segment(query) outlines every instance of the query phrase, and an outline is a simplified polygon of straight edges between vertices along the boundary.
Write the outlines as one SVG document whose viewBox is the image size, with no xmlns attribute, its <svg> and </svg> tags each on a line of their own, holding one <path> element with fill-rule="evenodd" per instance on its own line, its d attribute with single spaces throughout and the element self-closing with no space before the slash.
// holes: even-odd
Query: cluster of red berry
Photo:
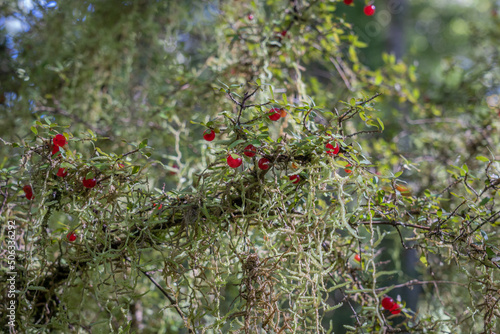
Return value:
<svg viewBox="0 0 500 334">
<path fill-rule="evenodd" d="M 382 299 L 381 304 L 384 309 L 390 311 L 392 315 L 393 314 L 397 314 L 401 313 L 401 308 L 398 303 L 393 300 L 393 299 L 389 297 L 386 297 Z"/>
<path fill-rule="evenodd" d="M 335 148 L 331 143 L 327 143 L 326 145 L 326 149 L 327 149 L 326 153 L 332 156 L 334 156 L 338 154 L 340 150 L 340 147 L 337 142 L 335 145 Z M 351 170 L 352 169 L 346 168 L 343 170 L 347 173 L 351 173 L 353 171 Z M 351 164 L 347 164 L 346 167 L 352 167 L 352 165 Z"/>
<path fill-rule="evenodd" d="M 61 134 L 58 134 L 53 138 L 52 143 L 53 141 L 52 155 L 57 154 L 55 153 L 59 152 L 59 148 L 65 146 L 67 142 L 67 140 L 65 136 Z M 96 186 L 97 182 L 95 178 L 88 179 L 84 178 L 82 181 L 83 186 L 90 189 Z M 63 178 L 67 176 L 68 172 L 65 168 L 59 168 L 57 174 L 55 174 L 59 177 L 63 177 Z M 124 165 L 120 164 L 119 164 L 121 169 Z"/>
<path fill-rule="evenodd" d="M 56 154 L 61 149 L 59 148 L 66 145 L 67 141 L 66 137 L 62 134 L 56 134 L 52 140 L 53 144 L 52 149 L 52 155 Z M 95 178 L 88 179 L 84 178 L 82 181 L 83 186 L 90 189 L 96 186 L 97 182 Z M 28 200 L 32 200 L 34 197 L 33 190 L 31 185 L 25 185 L 23 188 L 25 195 Z M 68 175 L 68 171 L 64 168 L 60 167 L 57 172 L 56 175 L 63 178 Z M 67 233 L 67 240 L 71 242 L 75 241 L 77 237 L 74 232 Z"/>
<path fill-rule="evenodd" d="M 375 7 L 373 4 L 369 4 L 364 7 L 364 14 L 368 16 L 370 16 L 374 15 L 375 11 Z M 352 4 L 354 0 L 344 0 L 344 2 L 346 5 L 350 5 Z"/>
<path fill-rule="evenodd" d="M 30 200 L 32 200 L 34 198 L 33 191 L 32 187 L 29 185 L 25 185 L 23 188 L 23 190 L 27 199 Z"/>
<path fill-rule="evenodd" d="M 53 139 L 52 155 L 55 155 L 60 149 L 60 147 L 63 147 L 67 142 L 66 138 L 65 136 L 61 134 L 57 134 Z"/>
<path fill-rule="evenodd" d="M 282 118 L 286 117 L 287 113 L 284 109 L 276 108 L 272 108 L 268 113 L 268 118 L 272 121 L 276 121 Z"/>
<path fill-rule="evenodd" d="M 53 138 L 52 142 L 53 141 L 52 155 L 57 154 L 55 153 L 59 152 L 59 148 L 65 146 L 67 142 L 66 138 L 63 134 L 58 134 Z M 65 168 L 59 168 L 59 169 L 56 175 L 59 177 L 66 177 L 68 173 Z"/>
<path fill-rule="evenodd" d="M 243 161 L 242 157 L 237 154 L 233 153 L 227 155 L 226 161 L 229 167 L 233 168 L 237 168 L 241 166 Z M 272 108 L 267 114 L 268 118 L 272 121 L 276 121 L 282 118 L 286 117 L 287 113 L 284 109 L 276 108 Z M 248 157 L 252 158 L 257 154 L 257 150 L 255 146 L 250 144 L 245 147 L 243 154 Z M 271 166 L 271 161 L 263 156 L 258 162 L 258 168 L 262 170 L 268 170 Z M 215 137 L 215 131 L 212 129 L 207 129 L 203 134 L 203 138 L 207 141 L 212 141 Z M 300 175 L 292 175 L 288 177 L 292 182 L 292 183 L 296 184 L 300 182 Z"/>
</svg>

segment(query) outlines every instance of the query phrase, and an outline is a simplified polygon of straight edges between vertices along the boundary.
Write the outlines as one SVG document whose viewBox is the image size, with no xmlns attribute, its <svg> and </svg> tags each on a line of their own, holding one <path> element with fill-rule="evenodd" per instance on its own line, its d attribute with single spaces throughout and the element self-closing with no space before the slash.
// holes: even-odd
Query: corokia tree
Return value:
<svg viewBox="0 0 500 334">
<path fill-rule="evenodd" d="M 125 333 L 299 333 L 494 332 L 498 330 L 500 249 L 496 223 L 499 219 L 498 115 L 494 105 L 470 104 L 459 112 L 470 112 L 470 133 L 456 132 L 466 123 L 441 122 L 448 105 L 421 100 L 416 68 L 385 54 L 383 68 L 371 69 L 360 61 L 360 49 L 368 45 L 353 33 L 353 21 L 378 22 L 376 4 L 353 1 L 266 1 L 256 2 L 131 2 L 117 1 L 46 4 L 35 2 L 32 8 L 8 8 L 30 27 L 9 42 L 18 54 L 5 63 L 12 74 L 3 91 L 2 116 L 10 126 L 2 136 L 3 152 L 1 195 L 3 269 L 5 298 L 1 306 L 3 328 L 20 333 Z M 414 128 L 407 128 L 391 113 L 396 102 Z M 435 114 L 418 120 L 419 112 Z M 455 151 L 443 146 L 453 142 Z M 456 151 L 469 157 L 464 161 Z"/>
</svg>

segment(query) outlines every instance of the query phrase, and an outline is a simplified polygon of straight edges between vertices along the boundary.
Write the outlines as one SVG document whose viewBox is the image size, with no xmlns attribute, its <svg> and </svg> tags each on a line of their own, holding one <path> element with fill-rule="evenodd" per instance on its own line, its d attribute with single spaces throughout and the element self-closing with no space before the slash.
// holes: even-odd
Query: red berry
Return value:
<svg viewBox="0 0 500 334">
<path fill-rule="evenodd" d="M 23 190 L 26 194 L 31 193 L 33 192 L 32 187 L 29 185 L 25 185 L 23 188 Z"/>
<path fill-rule="evenodd" d="M 208 129 L 204 131 L 203 137 L 206 141 L 210 141 L 214 140 L 215 136 L 215 131 L 212 129 Z"/>
<path fill-rule="evenodd" d="M 349 5 L 353 3 L 353 0 L 344 0 L 344 3 L 347 5 Z"/>
<path fill-rule="evenodd" d="M 254 18 L 252 14 L 249 14 L 247 18 L 249 19 L 247 20 L 251 20 L 250 21 L 254 19 L 252 18 Z"/>
<path fill-rule="evenodd" d="M 280 33 L 282 37 L 285 37 L 287 33 L 287 30 L 284 30 Z"/>
<path fill-rule="evenodd" d="M 258 167 L 262 170 L 266 170 L 270 168 L 270 161 L 266 158 L 261 158 L 258 162 Z"/>
<path fill-rule="evenodd" d="M 364 7 L 364 11 L 365 15 L 370 16 L 374 15 L 375 11 L 375 6 L 373 5 L 368 5 Z"/>
<path fill-rule="evenodd" d="M 255 147 L 254 146 L 250 144 L 251 145 L 246 146 L 244 150 L 244 155 L 246 155 L 248 157 L 253 157 L 255 156 L 257 151 Z"/>
<path fill-rule="evenodd" d="M 90 189 L 96 186 L 97 182 L 95 178 L 91 178 L 93 179 L 83 179 L 82 184 L 83 182 L 83 186 Z"/>
<path fill-rule="evenodd" d="M 71 232 L 67 234 L 67 240 L 70 242 L 74 242 L 77 238 L 76 234 L 73 232 Z"/>
<path fill-rule="evenodd" d="M 281 118 L 281 114 L 280 109 L 276 108 L 274 108 L 269 111 L 268 116 L 270 120 L 275 121 L 279 120 Z"/>
<path fill-rule="evenodd" d="M 293 176 L 289 176 L 290 181 L 293 181 L 291 182 L 295 184 L 299 183 L 300 179 L 300 176 L 298 175 L 291 175 Z"/>
<path fill-rule="evenodd" d="M 61 134 L 57 134 L 53 139 L 53 141 L 54 145 L 59 146 L 63 146 L 65 145 L 67 141 L 65 136 Z"/>
<path fill-rule="evenodd" d="M 121 169 L 125 167 L 126 166 L 122 163 L 118 163 L 118 168 Z"/>
<path fill-rule="evenodd" d="M 340 150 L 340 147 L 337 142 L 335 148 L 332 144 L 328 143 L 326 145 L 327 150 L 328 149 L 330 150 L 326 151 L 326 153 L 332 156 L 338 154 Z"/>
<path fill-rule="evenodd" d="M 57 171 L 57 176 L 62 177 L 66 177 L 68 173 L 65 168 L 59 168 L 58 173 Z"/>
<path fill-rule="evenodd" d="M 353 170 L 347 168 L 343 170 L 347 173 L 351 173 L 352 171 Z M 346 167 L 352 167 L 352 165 L 351 164 L 347 164 Z"/>
<path fill-rule="evenodd" d="M 390 310 L 391 314 L 397 314 L 401 313 L 401 309 L 399 305 L 396 303 L 395 302 L 393 306 Z"/>
<path fill-rule="evenodd" d="M 360 262 L 361 260 L 361 258 L 359 254 L 355 254 L 354 259 L 355 261 Z"/>
<path fill-rule="evenodd" d="M 30 193 L 26 193 L 26 197 L 28 200 L 32 200 L 34 197 L 34 195 L 31 191 Z"/>
<path fill-rule="evenodd" d="M 234 159 L 230 153 L 227 157 L 227 164 L 232 168 L 238 168 L 242 163 L 242 158 L 238 155 L 234 154 L 239 158 Z"/>
<path fill-rule="evenodd" d="M 52 155 L 55 155 L 58 151 L 59 153 L 60 148 L 59 150 L 59 146 L 55 145 L 53 145 L 52 150 Z"/>
<path fill-rule="evenodd" d="M 381 304 L 383 308 L 387 310 L 391 310 L 394 306 L 395 305 L 397 305 L 393 299 L 389 297 L 386 297 L 382 299 Z"/>
<path fill-rule="evenodd" d="M 282 118 L 286 117 L 287 113 L 285 109 L 279 109 L 280 114 L 281 118 Z"/>
</svg>

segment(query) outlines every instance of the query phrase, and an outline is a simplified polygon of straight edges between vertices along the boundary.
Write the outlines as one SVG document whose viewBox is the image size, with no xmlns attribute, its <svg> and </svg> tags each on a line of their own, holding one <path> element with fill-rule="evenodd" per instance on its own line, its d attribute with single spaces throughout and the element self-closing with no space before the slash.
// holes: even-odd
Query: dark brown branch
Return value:
<svg viewBox="0 0 500 334">
<path fill-rule="evenodd" d="M 227 94 L 229 97 L 236 105 L 241 106 L 241 103 L 235 100 L 234 97 L 233 97 L 231 92 L 228 92 Z"/>
<path fill-rule="evenodd" d="M 139 268 L 137 269 L 148 278 L 161 292 L 170 302 L 174 307 L 176 311 L 184 321 L 185 317 L 183 313 L 179 307 L 176 301 L 156 282 L 154 278 L 153 278 L 145 271 Z M 189 328 L 188 327 L 188 332 L 191 333 L 195 333 Z M 131 260 L 127 258 L 125 259 L 129 262 L 131 262 Z"/>
</svg>

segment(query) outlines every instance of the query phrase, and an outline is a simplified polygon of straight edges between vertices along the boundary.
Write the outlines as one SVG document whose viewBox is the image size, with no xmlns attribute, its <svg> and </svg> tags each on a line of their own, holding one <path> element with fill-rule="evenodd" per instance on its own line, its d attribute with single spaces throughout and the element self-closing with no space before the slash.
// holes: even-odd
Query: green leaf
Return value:
<svg viewBox="0 0 500 334">
<path fill-rule="evenodd" d="M 35 126 L 31 126 L 31 130 L 36 136 L 38 133 L 38 132 Z"/>
<path fill-rule="evenodd" d="M 480 161 L 487 162 L 491 161 L 487 158 L 483 156 L 477 156 L 476 159 Z"/>
<path fill-rule="evenodd" d="M 229 86 L 225 84 L 225 83 L 218 79 L 216 80 L 221 84 L 227 89 L 229 89 Z"/>
<path fill-rule="evenodd" d="M 491 198 L 489 197 L 487 197 L 483 199 L 479 204 L 479 206 L 483 206 L 489 202 Z"/>
<path fill-rule="evenodd" d="M 396 178 L 402 175 L 403 173 L 403 171 L 400 171 L 394 174 L 395 179 Z"/>
<path fill-rule="evenodd" d="M 489 247 L 486 248 L 486 252 L 487 254 L 489 259 L 491 259 L 496 255 L 494 251 Z"/>
<path fill-rule="evenodd" d="M 241 140 L 237 140 L 232 143 L 228 148 L 231 149 L 242 143 L 246 142 L 246 140 L 240 139 Z"/>
<path fill-rule="evenodd" d="M 144 139 L 139 145 L 139 149 L 141 149 L 147 146 L 148 142 L 148 139 Z"/>
<path fill-rule="evenodd" d="M 450 192 L 451 195 L 461 199 L 464 199 L 464 197 L 457 194 L 453 192 Z"/>
<path fill-rule="evenodd" d="M 249 143 L 256 147 L 258 147 L 262 146 L 260 140 L 256 139 L 254 140 L 253 140 Z"/>
<path fill-rule="evenodd" d="M 96 147 L 96 151 L 100 154 L 108 157 L 110 156 L 104 152 L 98 147 Z"/>
<path fill-rule="evenodd" d="M 437 215 L 440 219 L 442 216 L 443 212 L 441 208 L 437 211 Z"/>
<path fill-rule="evenodd" d="M 132 170 L 132 174 L 135 174 L 139 172 L 140 168 L 140 166 L 134 166 Z"/>
<path fill-rule="evenodd" d="M 422 256 L 421 254 L 419 261 L 420 259 L 420 262 L 426 266 L 427 268 L 428 264 L 426 257 L 424 253 L 422 253 Z"/>
<path fill-rule="evenodd" d="M 382 130 L 386 129 L 384 127 L 384 125 L 381 119 L 379 118 L 377 118 L 377 120 L 380 125 Z"/>
</svg>

